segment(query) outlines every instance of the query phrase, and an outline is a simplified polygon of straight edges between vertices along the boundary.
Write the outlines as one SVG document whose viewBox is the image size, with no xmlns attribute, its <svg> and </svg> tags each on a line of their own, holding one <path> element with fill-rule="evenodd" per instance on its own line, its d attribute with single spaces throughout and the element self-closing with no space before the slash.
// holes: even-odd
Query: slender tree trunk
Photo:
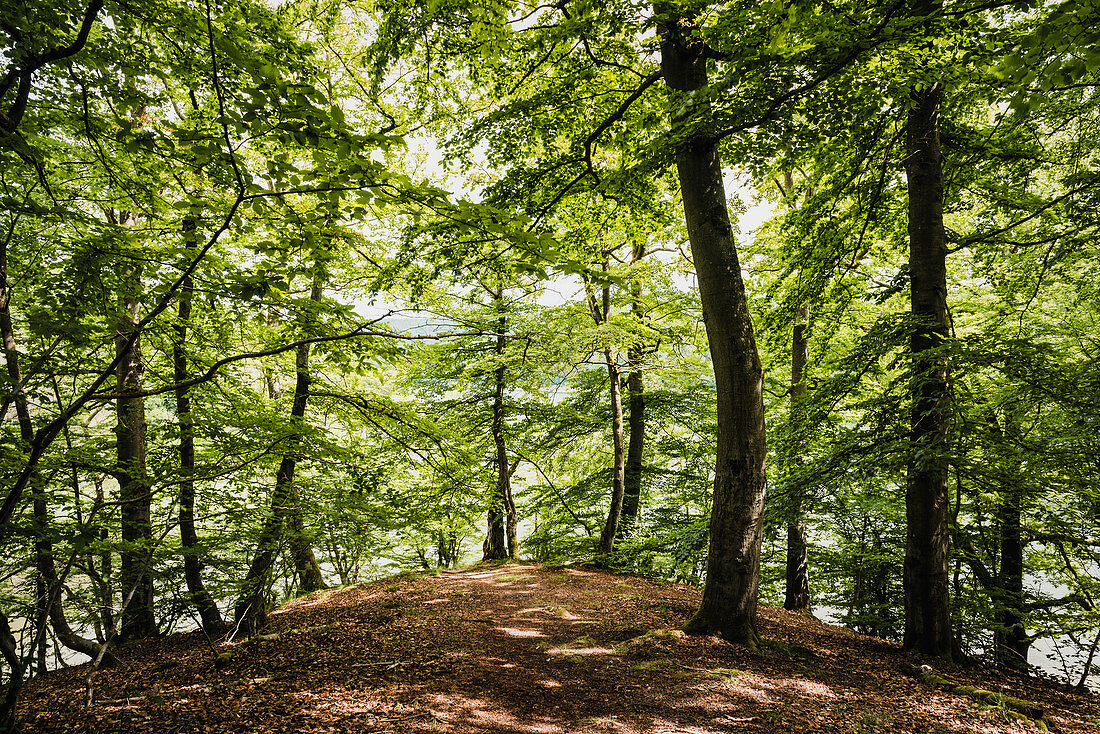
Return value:
<svg viewBox="0 0 1100 734">
<path fill-rule="evenodd" d="M 114 609 L 113 566 L 113 556 L 108 543 L 110 535 L 107 523 L 102 523 L 98 529 L 98 537 L 103 547 L 100 563 L 100 573 L 102 580 L 102 585 L 100 589 L 101 617 L 103 624 L 103 639 L 108 640 L 114 636 L 116 621 Z M 101 507 L 105 505 L 105 496 L 101 479 L 96 479 L 96 506 Z"/>
<path fill-rule="evenodd" d="M 180 433 L 179 452 L 180 461 L 179 518 L 181 540 L 184 556 L 184 573 L 189 599 L 198 612 L 203 629 L 213 633 L 223 630 L 225 625 L 216 603 L 202 582 L 202 565 L 198 555 L 194 514 L 195 488 L 193 478 L 195 471 L 195 430 L 188 388 L 176 386 L 175 394 L 177 419 Z M 181 283 L 179 300 L 178 321 L 175 327 L 176 334 L 173 351 L 174 378 L 178 386 L 189 378 L 187 344 L 193 293 L 193 280 L 189 276 Z M 183 229 L 188 251 L 195 248 L 195 220 L 190 217 L 184 220 Z"/>
<path fill-rule="evenodd" d="M 38 472 L 34 472 L 32 483 L 36 565 L 37 613 L 36 618 L 44 623 L 48 618 L 59 641 L 67 648 L 86 655 L 94 659 L 98 653 L 98 644 L 75 633 L 69 625 L 64 613 L 59 579 L 56 572 L 55 558 L 49 526 L 49 514 L 45 492 L 46 484 Z M 7 279 L 7 255 L 6 244 L 0 243 L 0 334 L 11 391 L 22 441 L 28 445 L 34 439 L 34 430 L 26 395 L 23 388 L 19 353 L 15 339 L 10 307 L 11 293 Z M 39 635 L 41 642 L 38 652 L 40 672 L 45 670 L 44 644 L 47 638 L 43 629 Z M 116 662 L 109 654 L 107 658 L 110 663 Z"/>
<path fill-rule="evenodd" d="M 603 350 L 609 378 L 609 389 L 612 424 L 613 464 L 611 500 L 606 520 L 596 551 L 597 564 L 608 565 L 617 538 L 625 491 L 625 442 L 621 388 L 621 375 L 616 356 L 608 346 Z M 611 312 L 610 285 L 605 285 L 601 291 L 601 297 L 598 303 L 590 282 L 586 279 L 585 283 L 591 314 L 597 325 L 608 323 Z M 608 269 L 608 253 L 604 252 L 602 266 L 605 273 Z"/>
<path fill-rule="evenodd" d="M 632 344 L 627 351 L 627 373 L 628 439 L 624 472 L 624 494 L 621 515 L 616 539 L 620 540 L 632 532 L 640 510 L 641 483 L 644 457 L 646 420 L 645 415 L 646 404 L 642 374 L 643 350 L 641 344 Z M 641 284 L 637 277 L 632 284 L 632 316 L 640 321 L 642 317 Z M 632 253 L 632 263 L 637 264 L 645 256 L 644 243 L 635 243 Z"/>
<path fill-rule="evenodd" d="M 805 500 L 802 491 L 794 491 L 791 497 L 791 518 L 788 523 L 785 577 L 785 592 L 784 609 L 806 613 L 810 612 L 810 599 L 806 531 L 804 512 Z M 792 435 L 797 435 L 807 388 L 805 380 L 805 371 L 808 360 L 808 346 L 805 334 L 809 312 L 808 306 L 799 307 L 792 335 L 791 407 L 790 412 Z M 787 461 L 793 463 L 793 455 Z"/>
<path fill-rule="evenodd" d="M 488 532 L 483 548 L 483 561 L 500 560 L 516 557 L 515 513 L 511 498 L 510 476 L 506 442 L 504 434 L 505 412 L 504 400 L 506 368 L 503 360 L 506 341 L 507 322 L 503 312 L 503 289 L 498 289 L 494 294 L 494 302 L 501 311 L 497 326 L 495 353 L 499 361 L 494 373 L 494 393 L 492 421 L 492 432 L 495 449 L 496 480 L 488 513 Z"/>
<path fill-rule="evenodd" d="M 604 354 L 608 370 L 612 421 L 613 461 L 612 491 L 610 507 L 598 546 L 597 555 L 606 561 L 613 552 L 623 506 L 625 490 L 625 465 L 624 428 L 620 372 L 619 367 L 614 355 L 610 349 L 605 349 Z"/>
<path fill-rule="evenodd" d="M 310 345 L 302 344 L 296 350 L 296 379 L 291 414 L 291 431 L 284 443 L 285 448 L 276 477 L 271 504 L 271 511 L 266 519 L 257 542 L 257 552 L 242 583 L 240 597 L 234 611 L 234 624 L 237 635 L 251 636 L 266 624 L 266 608 L 265 589 L 270 569 L 274 562 L 285 533 L 289 529 L 291 543 L 302 543 L 309 554 L 303 553 L 301 544 L 292 550 L 300 587 L 305 591 L 324 588 L 319 568 L 302 530 L 301 519 L 294 482 L 297 460 L 303 437 L 304 419 L 311 382 L 309 367 Z M 311 294 L 313 301 L 319 301 L 321 296 L 320 279 L 315 278 Z"/>
<path fill-rule="evenodd" d="M 300 591 L 304 593 L 310 593 L 327 588 L 313 550 L 311 537 L 305 530 L 301 507 L 300 495 L 293 481 L 297 457 L 297 448 L 301 442 L 301 435 L 299 434 L 294 451 L 286 454 L 283 459 L 289 458 L 293 463 L 290 467 L 289 490 L 287 496 L 290 501 L 288 512 L 289 545 L 296 569 Z M 302 425 L 308 391 L 311 380 L 309 372 L 310 345 L 303 345 L 297 350 L 296 361 L 296 372 L 300 375 L 305 374 L 306 378 L 302 395 L 302 413 L 295 416 L 299 425 Z M 311 290 L 311 300 L 315 303 L 320 303 L 323 293 L 321 276 L 319 272 L 313 278 Z M 296 386 L 296 403 L 298 395 Z"/>
<path fill-rule="evenodd" d="M 96 641 L 82 637 L 71 628 L 64 613 L 61 583 L 56 570 L 54 550 L 48 532 L 49 514 L 45 497 L 37 493 L 33 503 L 36 537 L 36 567 L 43 582 L 42 587 L 45 596 L 40 601 L 40 612 L 45 611 L 59 641 L 67 648 L 85 655 L 94 660 L 98 657 L 100 646 Z M 103 664 L 112 665 L 117 662 L 112 654 L 106 652 Z"/>
<path fill-rule="evenodd" d="M 707 86 L 706 60 L 703 45 L 682 34 L 691 30 L 680 22 L 674 8 L 657 3 L 662 71 L 671 92 L 671 109 L 686 105 L 694 108 L 690 122 L 679 116 L 672 121 L 691 125 L 675 153 L 689 239 L 696 271 L 715 378 L 718 418 L 716 463 L 705 586 L 701 608 L 684 629 L 692 633 L 720 632 L 728 641 L 754 646 L 759 642 L 755 627 L 765 490 L 765 439 L 761 369 L 725 197 L 718 146 L 701 120 L 708 121 L 711 115 L 705 101 L 692 101 L 688 94 Z"/>
<path fill-rule="evenodd" d="M 123 273 L 119 316 L 116 337 L 116 355 L 121 356 L 117 371 L 117 392 L 121 395 L 116 402 L 116 449 L 123 547 L 121 554 L 121 583 L 124 595 L 134 589 L 132 599 L 122 613 L 120 637 L 128 640 L 157 634 L 154 612 L 154 592 L 151 568 L 152 540 L 151 507 L 151 487 L 146 472 L 146 426 L 143 397 L 132 397 L 126 394 L 139 392 L 142 388 L 144 367 L 140 336 L 134 340 L 132 348 L 127 351 L 127 345 L 141 317 L 140 291 L 141 287 L 141 266 L 135 262 Z M 127 216 L 120 216 L 120 221 L 127 223 L 133 220 Z"/>
<path fill-rule="evenodd" d="M 940 350 L 949 332 L 946 302 L 946 248 L 943 224 L 943 179 L 939 131 L 942 91 L 938 84 L 914 94 L 914 105 L 908 114 L 906 134 L 906 171 L 909 197 L 908 214 L 912 314 L 914 322 L 911 344 L 914 374 L 912 388 L 911 452 L 906 495 L 907 537 L 904 573 L 906 622 L 903 646 L 927 654 L 950 659 L 953 648 L 949 595 L 948 461 L 949 395 L 945 360 Z"/>
</svg>

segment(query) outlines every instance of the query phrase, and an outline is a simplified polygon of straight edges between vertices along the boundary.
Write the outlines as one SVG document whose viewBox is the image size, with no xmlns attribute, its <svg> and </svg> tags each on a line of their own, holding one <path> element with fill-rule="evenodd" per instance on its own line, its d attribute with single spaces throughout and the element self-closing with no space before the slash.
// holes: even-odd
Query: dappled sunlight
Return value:
<svg viewBox="0 0 1100 734">
<path fill-rule="evenodd" d="M 562 726 L 545 717 L 535 717 L 530 721 L 524 721 L 482 698 L 473 698 L 443 694 L 435 694 L 427 698 L 435 710 L 434 718 L 443 725 L 451 724 L 455 730 L 464 732 L 479 729 L 535 734 L 562 734 L 565 730 Z"/>
<path fill-rule="evenodd" d="M 238 640 L 217 650 L 231 653 L 228 664 L 214 671 L 208 646 L 198 639 L 172 650 L 190 650 L 186 667 L 158 656 L 155 673 L 100 670 L 96 714 L 105 726 L 88 731 L 117 731 L 129 734 L 173 730 L 161 721 L 186 722 L 180 730 L 230 734 L 244 722 L 275 734 L 333 734 L 337 731 L 472 734 L 704 734 L 887 731 L 952 734 L 1010 734 L 1016 724 L 973 706 L 968 699 L 927 692 L 896 673 L 896 646 L 838 633 L 812 620 L 763 608 L 760 633 L 778 644 L 756 654 L 713 637 L 686 637 L 678 628 L 686 611 L 697 606 L 697 592 L 634 578 L 629 583 L 639 593 L 623 598 L 621 578 L 600 572 L 536 571 L 543 589 L 505 569 L 423 578 L 397 587 L 392 581 L 336 596 L 332 591 L 294 601 L 279 611 L 278 634 Z M 1083 731 L 1062 715 L 1055 720 L 1067 734 Z"/>
<path fill-rule="evenodd" d="M 527 638 L 536 637 L 546 637 L 546 634 L 540 630 L 536 629 L 527 629 L 504 627 L 495 627 L 494 630 L 501 631 L 513 637 L 523 637 Z"/>
<path fill-rule="evenodd" d="M 779 682 L 779 687 L 792 689 L 800 694 L 812 697 L 836 699 L 838 695 L 828 686 L 821 683 L 799 679 L 790 679 Z"/>
<path fill-rule="evenodd" d="M 564 647 L 553 648 L 546 650 L 547 654 L 552 656 L 559 655 L 569 656 L 574 655 L 584 656 L 593 655 L 615 655 L 614 651 L 609 648 L 595 646 L 587 647 Z"/>
<path fill-rule="evenodd" d="M 546 607 L 529 607 L 515 612 L 516 616 L 532 614 L 544 614 L 553 618 L 567 621 L 578 620 L 579 617 L 562 608 Z"/>
</svg>

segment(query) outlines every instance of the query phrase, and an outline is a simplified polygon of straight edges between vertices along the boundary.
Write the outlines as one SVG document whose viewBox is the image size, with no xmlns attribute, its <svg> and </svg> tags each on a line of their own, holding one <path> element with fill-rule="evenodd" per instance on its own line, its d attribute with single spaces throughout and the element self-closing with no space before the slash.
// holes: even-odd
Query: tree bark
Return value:
<svg viewBox="0 0 1100 734">
<path fill-rule="evenodd" d="M 49 529 L 49 513 L 45 494 L 46 484 L 36 470 L 31 484 L 34 494 L 32 505 L 34 525 L 38 599 L 36 606 L 38 610 L 37 618 L 44 622 L 48 619 L 59 641 L 67 648 L 95 659 L 99 650 L 98 644 L 75 633 L 70 626 L 64 613 L 61 595 L 61 581 L 56 573 L 55 556 Z M 34 430 L 26 395 L 23 387 L 19 353 L 15 339 L 10 307 L 12 294 L 7 279 L 7 254 L 6 243 L 0 243 L 0 338 L 2 342 L 6 368 L 11 385 L 12 396 L 22 441 L 29 445 L 34 437 Z M 44 671 L 44 656 L 39 651 L 39 668 Z M 105 660 L 112 665 L 116 660 L 108 653 Z M 46 637 L 43 633 L 40 637 L 44 644 Z"/>
<path fill-rule="evenodd" d="M 305 530 L 301 507 L 300 495 L 293 479 L 296 468 L 297 455 L 301 442 L 302 436 L 300 431 L 293 450 L 284 455 L 284 461 L 290 460 L 288 490 L 287 497 L 290 501 L 287 518 L 289 526 L 289 545 L 296 570 L 300 592 L 310 593 L 327 588 L 314 553 L 310 536 Z M 303 428 L 305 407 L 311 380 L 309 369 L 310 346 L 306 344 L 299 347 L 296 353 L 296 372 L 298 376 L 295 397 L 295 405 L 299 396 L 300 385 L 302 401 L 301 412 L 293 416 L 298 426 Z M 311 290 L 311 302 L 320 303 L 323 293 L 321 276 L 318 272 L 313 279 Z M 305 375 L 304 385 L 301 384 L 301 375 Z"/>
<path fill-rule="evenodd" d="M 906 173 L 908 185 L 908 220 L 912 314 L 914 322 L 911 343 L 913 365 L 910 452 L 906 497 L 907 539 L 904 572 L 905 604 L 905 648 L 950 659 L 953 647 L 949 598 L 948 456 L 949 396 L 945 359 L 940 352 L 949 332 L 946 298 L 946 248 L 943 221 L 944 189 L 939 131 L 942 90 L 938 84 L 916 93 L 906 123 Z"/>
<path fill-rule="evenodd" d="M 646 404 L 642 372 L 644 357 L 642 345 L 634 343 L 627 349 L 627 373 L 628 439 L 624 472 L 624 494 L 621 514 L 616 540 L 620 540 L 632 533 L 640 510 L 641 483 L 645 448 L 645 412 Z M 642 317 L 641 282 L 636 278 L 632 284 L 632 316 L 640 322 Z M 644 243 L 638 242 L 632 250 L 632 263 L 638 263 L 645 256 Z"/>
<path fill-rule="evenodd" d="M 658 3 L 662 74 L 671 92 L 671 109 L 687 106 L 686 113 L 674 116 L 673 123 L 685 126 L 685 134 L 675 153 L 689 240 L 695 266 L 715 378 L 718 424 L 713 506 L 710 521 L 710 541 L 702 606 L 685 628 L 690 633 L 718 632 L 732 642 L 755 646 L 759 639 L 755 628 L 765 488 L 765 440 L 761 368 L 725 196 L 717 142 L 712 138 L 713 120 L 706 101 L 692 101 L 687 94 L 707 87 L 706 56 L 701 43 L 688 37 L 690 25 L 678 17 L 674 9 Z"/>
<path fill-rule="evenodd" d="M 612 439 L 613 459 L 612 490 L 609 511 L 596 549 L 597 565 L 607 565 L 614 550 L 623 505 L 625 488 L 625 443 L 620 371 L 616 357 L 609 346 L 603 350 L 609 379 L 609 392 L 612 422 Z M 602 287 L 600 302 L 598 302 L 587 278 L 585 283 L 591 314 L 597 325 L 608 323 L 611 314 L 610 285 Z M 608 267 L 608 254 L 604 251 L 602 267 L 606 273 Z"/>
<path fill-rule="evenodd" d="M 225 625 L 216 603 L 202 582 L 202 565 L 197 553 L 198 538 L 196 532 L 194 515 L 195 487 L 193 479 L 195 471 L 195 430 L 190 398 L 187 387 L 177 387 L 175 391 L 176 411 L 180 434 L 179 449 L 180 464 L 179 519 L 181 541 L 184 557 L 184 574 L 189 598 L 199 615 L 202 628 L 210 633 L 222 631 Z M 173 355 L 174 379 L 179 386 L 189 378 L 187 343 L 193 293 L 193 279 L 188 275 L 181 284 Z M 184 236 L 188 253 L 195 248 L 195 219 L 188 217 L 183 224 Z"/>
<path fill-rule="evenodd" d="M 254 634 L 266 624 L 266 608 L 265 589 L 267 577 L 288 527 L 292 554 L 302 590 L 308 592 L 324 588 L 320 570 L 304 532 L 294 482 L 298 455 L 303 439 L 305 414 L 311 382 L 309 367 L 310 344 L 301 344 L 296 351 L 296 380 L 291 412 L 291 430 L 285 441 L 283 454 L 277 474 L 271 502 L 271 512 L 266 519 L 257 542 L 257 552 L 242 583 L 242 592 L 234 611 L 235 634 L 247 636 Z M 311 292 L 311 299 L 318 302 L 321 297 L 320 278 L 315 278 Z"/>
<path fill-rule="evenodd" d="M 151 567 L 153 543 L 151 517 L 151 488 L 146 472 L 146 427 L 143 397 L 130 397 L 125 394 L 141 392 L 144 368 L 140 337 L 134 335 L 140 316 L 141 267 L 137 262 L 127 266 L 122 275 L 119 316 L 116 337 L 116 356 L 121 357 L 116 373 L 118 398 L 116 402 L 116 450 L 121 516 L 121 533 L 124 546 L 121 552 L 121 584 L 124 596 L 134 590 L 131 600 L 121 614 L 120 638 L 133 639 L 157 634 L 154 612 L 154 592 Z M 133 219 L 128 216 L 119 216 L 120 221 L 128 224 Z M 126 349 L 132 337 L 132 348 Z"/>
<path fill-rule="evenodd" d="M 793 491 L 791 498 L 791 518 L 788 523 L 785 577 L 785 590 L 784 609 L 804 613 L 811 611 L 806 531 L 804 512 L 805 500 L 801 491 Z M 801 417 L 802 404 L 807 393 L 805 374 L 808 357 L 808 344 L 805 334 L 809 312 L 808 306 L 799 307 L 792 334 L 792 356 L 790 417 L 792 436 L 797 435 Z M 794 457 L 790 456 L 787 463 L 792 464 Z"/>
<path fill-rule="evenodd" d="M 505 412 L 504 400 L 506 369 L 503 359 L 506 342 L 507 319 L 503 314 L 503 291 L 499 288 L 493 295 L 495 305 L 502 311 L 497 323 L 495 353 L 499 363 L 494 371 L 494 394 L 492 420 L 492 432 L 495 450 L 496 477 L 489 510 L 487 536 L 483 546 L 483 560 L 490 561 L 516 557 L 516 516 L 511 497 L 510 476 L 506 442 L 504 434 Z"/>
<path fill-rule="evenodd" d="M 997 609 L 997 625 L 994 636 L 994 658 L 998 665 L 1025 672 L 1028 668 L 1027 660 L 1030 644 L 1025 625 L 1024 574 L 1024 542 L 1022 528 L 1022 517 L 1025 491 L 1021 480 L 1022 462 L 1017 452 L 1015 443 L 1018 438 L 1018 427 L 1010 406 L 1006 408 L 1003 431 L 998 425 L 993 410 L 989 411 L 993 432 L 1007 454 L 1004 474 L 1001 478 L 1000 504 L 996 513 L 1000 561 L 993 601 Z"/>
<path fill-rule="evenodd" d="M 613 468 L 611 501 L 608 514 L 598 547 L 598 556 L 607 557 L 613 553 L 624 501 L 625 485 L 625 464 L 624 431 L 620 371 L 614 356 L 610 349 L 606 349 L 604 354 L 609 376 L 609 386 L 612 420 Z"/>
<path fill-rule="evenodd" d="M 1015 670 L 1026 671 L 1030 644 L 1025 625 L 1023 575 L 1023 543 L 1021 521 L 1022 510 L 1021 493 L 1018 487 L 1008 487 L 1002 494 L 997 520 L 1000 537 L 1000 566 L 999 581 L 1000 593 L 997 636 L 1001 639 L 995 641 L 995 659 L 998 664 Z"/>
</svg>

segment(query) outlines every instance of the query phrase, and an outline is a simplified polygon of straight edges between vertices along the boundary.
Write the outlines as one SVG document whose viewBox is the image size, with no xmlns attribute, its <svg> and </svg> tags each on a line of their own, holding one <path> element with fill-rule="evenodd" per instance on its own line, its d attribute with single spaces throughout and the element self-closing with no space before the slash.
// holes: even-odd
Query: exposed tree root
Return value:
<svg viewBox="0 0 1100 734">
<path fill-rule="evenodd" d="M 907 664 L 901 667 L 904 673 L 914 676 L 930 687 L 959 695 L 966 696 L 985 706 L 1003 708 L 1008 715 L 1023 721 L 1029 721 L 1042 731 L 1054 731 L 1056 727 L 1053 721 L 1046 716 L 1044 708 L 1032 702 L 1010 696 L 1003 693 L 960 684 L 943 677 L 937 673 L 929 666 L 916 666 Z"/>
</svg>

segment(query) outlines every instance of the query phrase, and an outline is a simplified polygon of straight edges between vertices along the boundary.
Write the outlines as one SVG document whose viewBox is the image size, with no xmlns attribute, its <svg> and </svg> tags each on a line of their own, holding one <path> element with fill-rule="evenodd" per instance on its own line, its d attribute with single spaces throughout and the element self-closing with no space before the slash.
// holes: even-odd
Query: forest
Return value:
<svg viewBox="0 0 1100 734">
<path fill-rule="evenodd" d="M 421 569 L 512 559 L 544 564 L 576 563 L 703 587 L 702 603 L 684 631 L 757 647 L 757 603 L 815 615 L 939 659 L 973 659 L 1087 688 L 1100 643 L 1100 7 L 1095 0 L 605 0 L 125 0 L 22 0 L 0 8 L 0 329 L 4 364 L 0 413 L 0 638 L 4 689 L 0 729 L 12 727 L 21 686 L 40 672 L 89 660 L 108 667 L 118 644 L 187 629 L 243 639 L 262 631 L 271 606 L 306 593 Z"/>
</svg>

